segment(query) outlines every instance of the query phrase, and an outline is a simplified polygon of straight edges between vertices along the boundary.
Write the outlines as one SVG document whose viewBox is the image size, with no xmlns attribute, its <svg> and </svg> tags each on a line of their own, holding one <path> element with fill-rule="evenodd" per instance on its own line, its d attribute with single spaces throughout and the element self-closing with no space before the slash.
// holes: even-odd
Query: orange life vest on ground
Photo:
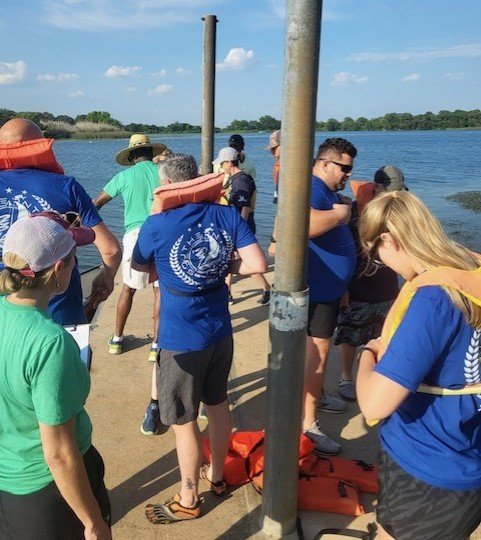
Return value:
<svg viewBox="0 0 481 540">
<path fill-rule="evenodd" d="M 57 161 L 53 152 L 52 147 L 54 139 L 39 138 L 27 141 L 17 142 L 19 143 L 0 144 L 0 170 L 25 169 L 33 168 L 55 173 L 64 174 L 63 168 Z"/>
</svg>

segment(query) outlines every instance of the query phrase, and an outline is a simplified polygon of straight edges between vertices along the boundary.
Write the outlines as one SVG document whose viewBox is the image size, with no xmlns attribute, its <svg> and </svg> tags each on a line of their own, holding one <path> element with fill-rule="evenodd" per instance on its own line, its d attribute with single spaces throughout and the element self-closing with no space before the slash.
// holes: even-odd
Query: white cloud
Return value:
<svg viewBox="0 0 481 540">
<path fill-rule="evenodd" d="M 132 93 L 136 91 L 138 89 L 135 87 L 127 87 L 125 90 L 126 93 Z"/>
<path fill-rule="evenodd" d="M 163 27 L 167 27 L 185 23 L 198 22 L 202 7 L 221 3 L 221 0 L 130 0 L 123 2 L 112 0 L 41 0 L 41 5 L 43 12 L 43 20 L 52 26 L 64 29 L 71 29 L 95 32 L 106 30 L 127 30 Z"/>
<path fill-rule="evenodd" d="M 357 62 L 372 62 L 395 61 L 423 61 L 444 58 L 477 58 L 481 57 L 481 43 L 475 43 L 471 44 L 465 44 L 442 48 L 410 49 L 401 52 L 387 53 L 362 52 L 350 54 L 346 60 Z"/>
<path fill-rule="evenodd" d="M 246 50 L 242 47 L 238 47 L 234 48 L 231 48 L 225 58 L 222 62 L 217 64 L 217 68 L 219 71 L 238 70 L 242 70 L 247 69 L 253 66 L 255 62 L 255 54 L 253 50 Z"/>
<path fill-rule="evenodd" d="M 167 76 L 167 70 L 163 69 L 160 69 L 162 70 L 152 73 L 152 76 L 157 77 L 163 78 Z"/>
<path fill-rule="evenodd" d="M 68 93 L 68 97 L 73 98 L 77 98 L 86 96 L 85 95 L 85 94 L 82 90 L 78 90 L 73 92 L 72 91 L 69 95 Z"/>
<path fill-rule="evenodd" d="M 73 73 L 60 73 L 56 75 L 48 74 L 42 74 L 37 76 L 37 81 L 48 82 L 53 82 L 53 81 L 61 83 L 78 79 L 78 75 Z"/>
<path fill-rule="evenodd" d="M 162 84 L 160 85 L 159 85 L 153 89 L 148 90 L 147 94 L 150 96 L 162 94 L 167 93 L 173 89 L 173 85 L 169 84 Z"/>
<path fill-rule="evenodd" d="M 139 71 L 143 68 L 136 66 L 130 66 L 124 67 L 113 65 L 105 71 L 104 76 L 108 78 L 125 78 L 140 77 Z"/>
<path fill-rule="evenodd" d="M 8 62 L 0 62 L 0 85 L 14 84 L 23 80 L 26 72 L 26 68 L 27 64 L 23 61 L 19 61 L 10 63 Z"/>
<path fill-rule="evenodd" d="M 177 75 L 188 75 L 192 73 L 191 70 L 188 69 L 183 67 L 177 67 L 175 71 Z"/>
<path fill-rule="evenodd" d="M 420 79 L 420 75 L 417 73 L 413 73 L 411 74 L 406 76 L 401 79 L 404 82 L 411 82 L 416 81 Z"/>
<path fill-rule="evenodd" d="M 357 84 L 362 84 L 368 81 L 368 76 L 359 76 L 359 75 L 347 72 L 340 72 L 335 74 L 333 79 L 330 84 L 336 86 L 348 85 L 352 83 Z"/>
<path fill-rule="evenodd" d="M 449 80 L 460 80 L 465 79 L 465 75 L 464 72 L 445 72 L 442 77 Z"/>
</svg>

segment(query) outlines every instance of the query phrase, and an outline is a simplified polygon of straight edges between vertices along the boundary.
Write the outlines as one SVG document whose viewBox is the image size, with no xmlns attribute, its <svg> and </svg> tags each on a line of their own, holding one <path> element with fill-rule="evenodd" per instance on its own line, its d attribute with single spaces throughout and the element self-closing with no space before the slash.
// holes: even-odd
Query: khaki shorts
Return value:
<svg viewBox="0 0 481 540">
<path fill-rule="evenodd" d="M 148 285 L 149 273 L 137 271 L 131 268 L 131 263 L 133 251 L 139 234 L 140 228 L 136 228 L 131 230 L 124 234 L 122 242 L 123 246 L 122 269 L 123 283 L 132 289 L 139 290 L 145 289 Z M 158 287 L 158 280 L 153 285 Z"/>
</svg>

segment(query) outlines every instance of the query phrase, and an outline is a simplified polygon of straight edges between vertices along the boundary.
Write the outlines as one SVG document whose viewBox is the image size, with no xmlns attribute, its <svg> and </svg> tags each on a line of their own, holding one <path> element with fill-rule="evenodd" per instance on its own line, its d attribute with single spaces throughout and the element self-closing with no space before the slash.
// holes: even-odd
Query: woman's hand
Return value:
<svg viewBox="0 0 481 540">
<path fill-rule="evenodd" d="M 84 535 L 85 540 L 111 540 L 112 537 L 110 528 L 108 526 L 104 521 L 99 522 L 101 523 L 96 524 L 91 527 L 85 528 Z"/>
</svg>

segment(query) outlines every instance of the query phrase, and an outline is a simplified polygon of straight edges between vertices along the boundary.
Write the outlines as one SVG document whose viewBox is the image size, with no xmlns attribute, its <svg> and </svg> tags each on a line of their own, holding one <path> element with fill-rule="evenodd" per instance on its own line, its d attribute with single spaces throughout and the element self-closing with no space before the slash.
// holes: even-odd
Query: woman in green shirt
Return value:
<svg viewBox="0 0 481 540">
<path fill-rule="evenodd" d="M 52 321 L 46 311 L 50 298 L 67 290 L 74 263 L 76 246 L 91 243 L 95 236 L 91 229 L 77 227 L 78 217 L 70 223 L 54 212 L 42 212 L 16 221 L 7 232 L 3 247 L 4 271 L 0 273 L 0 300 L 0 445 L 0 539 L 89 539 L 103 540 L 110 539 L 110 504 L 103 480 L 104 468 L 102 459 L 91 443 L 92 427 L 84 406 L 90 387 L 89 373 L 80 358 L 78 346 L 65 329 Z"/>
</svg>

